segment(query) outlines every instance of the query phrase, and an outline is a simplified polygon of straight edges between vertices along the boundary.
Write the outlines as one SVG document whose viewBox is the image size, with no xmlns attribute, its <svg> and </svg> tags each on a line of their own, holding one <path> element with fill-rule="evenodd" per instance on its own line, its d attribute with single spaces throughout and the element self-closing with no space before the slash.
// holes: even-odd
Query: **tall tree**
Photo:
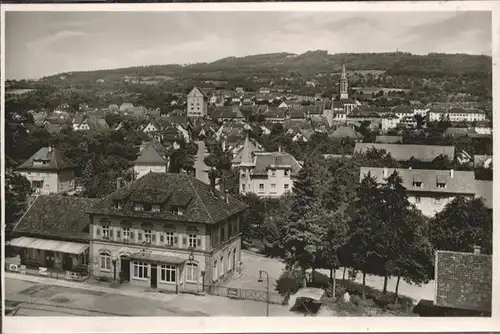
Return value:
<svg viewBox="0 0 500 334">
<path fill-rule="evenodd" d="M 6 238 L 10 238 L 12 230 L 16 223 L 24 213 L 27 207 L 28 201 L 28 196 L 33 192 L 30 182 L 23 176 L 16 173 L 8 172 L 5 175 L 5 222 L 6 226 L 5 228 Z"/>
</svg>

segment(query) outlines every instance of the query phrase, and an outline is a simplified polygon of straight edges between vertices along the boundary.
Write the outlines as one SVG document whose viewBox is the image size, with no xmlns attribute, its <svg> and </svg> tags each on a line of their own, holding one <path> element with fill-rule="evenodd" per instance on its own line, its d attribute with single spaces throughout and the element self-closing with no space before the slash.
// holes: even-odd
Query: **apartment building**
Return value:
<svg viewBox="0 0 500 334">
<path fill-rule="evenodd" d="M 452 108 L 448 109 L 431 109 L 428 113 L 428 120 L 431 122 L 435 122 L 443 120 L 448 120 L 452 122 L 480 122 L 486 120 L 486 115 L 483 110 L 475 109 Z"/>
</svg>

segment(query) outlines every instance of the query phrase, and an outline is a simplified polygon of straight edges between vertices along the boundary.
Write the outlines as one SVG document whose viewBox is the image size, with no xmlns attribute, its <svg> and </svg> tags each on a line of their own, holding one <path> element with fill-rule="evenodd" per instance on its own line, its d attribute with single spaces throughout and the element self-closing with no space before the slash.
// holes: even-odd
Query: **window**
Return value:
<svg viewBox="0 0 500 334">
<path fill-rule="evenodd" d="M 220 265 L 219 270 L 220 268 L 219 275 L 219 276 L 223 276 L 224 272 L 224 258 L 225 257 L 221 256 L 220 261 Z"/>
<path fill-rule="evenodd" d="M 444 183 L 437 183 L 437 187 L 440 188 L 445 188 L 446 184 Z"/>
<path fill-rule="evenodd" d="M 176 267 L 172 265 L 161 265 L 160 270 L 160 281 L 168 283 L 175 283 L 176 281 Z"/>
<path fill-rule="evenodd" d="M 79 264 L 84 266 L 88 265 L 89 256 L 90 255 L 86 252 L 83 253 L 78 255 L 78 260 Z"/>
<path fill-rule="evenodd" d="M 110 237 L 110 227 L 108 226 L 102 226 L 102 235 L 103 239 L 109 239 Z"/>
<path fill-rule="evenodd" d="M 218 276 L 217 273 L 218 273 L 217 268 L 218 270 L 217 265 L 217 261 L 216 259 L 213 263 L 213 269 L 212 274 L 213 272 L 213 278 L 212 276 L 213 281 L 217 281 Z"/>
<path fill-rule="evenodd" d="M 271 176 L 274 177 L 276 176 L 276 170 L 275 169 L 271 169 Z"/>
<path fill-rule="evenodd" d="M 171 248 L 174 244 L 174 233 L 172 232 L 166 232 L 161 236 L 164 237 L 164 241 L 167 246 L 171 246 Z"/>
<path fill-rule="evenodd" d="M 115 208 L 119 210 L 121 210 L 123 208 L 122 203 L 121 201 L 115 201 Z"/>
<path fill-rule="evenodd" d="M 137 261 L 133 263 L 133 277 L 135 278 L 144 279 L 148 278 L 148 266 L 146 263 L 142 262 L 137 262 Z"/>
<path fill-rule="evenodd" d="M 284 175 L 287 176 L 289 175 L 289 170 L 285 169 L 284 171 Z"/>
<path fill-rule="evenodd" d="M 194 234 L 189 234 L 188 237 L 188 243 L 189 247 L 194 248 L 196 248 L 197 244 L 197 236 Z"/>
<path fill-rule="evenodd" d="M 437 197 L 434 199 L 434 203 L 437 204 L 441 204 L 442 200 L 441 198 Z"/>
<path fill-rule="evenodd" d="M 264 184 L 259 184 L 259 191 L 262 192 L 264 191 Z"/>
<path fill-rule="evenodd" d="M 160 206 L 158 205 L 153 205 L 151 209 L 152 212 L 160 212 L 161 210 L 160 211 Z"/>
<path fill-rule="evenodd" d="M 134 211 L 142 211 L 144 210 L 143 205 L 139 203 L 135 203 L 134 207 Z"/>
<path fill-rule="evenodd" d="M 152 231 L 150 230 L 144 230 L 144 234 L 145 242 L 147 243 L 151 243 L 152 241 Z"/>
<path fill-rule="evenodd" d="M 284 184 L 284 189 L 287 190 L 289 189 L 289 184 Z"/>
<path fill-rule="evenodd" d="M 413 184 L 414 188 L 415 187 L 421 188 L 422 186 L 422 182 L 418 181 L 414 181 Z"/>
<path fill-rule="evenodd" d="M 193 263 L 188 263 L 186 266 L 186 282 L 197 282 L 198 280 L 198 268 L 197 264 Z"/>
<path fill-rule="evenodd" d="M 421 199 L 420 196 L 416 196 L 415 199 L 415 203 L 420 203 Z"/>
<path fill-rule="evenodd" d="M 179 206 L 175 206 L 173 207 L 172 208 L 172 214 L 177 215 L 183 215 L 182 207 L 181 209 Z"/>
<path fill-rule="evenodd" d="M 223 225 L 220 229 L 220 242 L 224 242 L 225 240 L 225 229 Z"/>
<path fill-rule="evenodd" d="M 111 269 L 111 256 L 108 254 L 110 253 L 101 252 L 100 255 L 100 270 L 103 271 L 110 271 Z"/>
<path fill-rule="evenodd" d="M 271 184 L 271 189 L 275 189 L 276 188 L 276 184 Z"/>
<path fill-rule="evenodd" d="M 35 188 L 39 188 L 37 189 L 43 188 L 43 181 L 32 181 L 32 186 Z"/>
<path fill-rule="evenodd" d="M 122 240 L 126 242 L 128 242 L 131 238 L 131 233 L 130 228 L 126 227 L 127 228 L 123 227 L 122 230 Z"/>
<path fill-rule="evenodd" d="M 242 184 L 242 190 L 244 193 L 246 186 L 245 184 Z"/>
</svg>

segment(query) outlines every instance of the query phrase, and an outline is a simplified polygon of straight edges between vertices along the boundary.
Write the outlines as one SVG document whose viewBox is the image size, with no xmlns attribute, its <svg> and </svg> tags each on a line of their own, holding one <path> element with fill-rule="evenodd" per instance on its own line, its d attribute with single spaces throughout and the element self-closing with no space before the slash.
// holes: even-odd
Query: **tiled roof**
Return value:
<svg viewBox="0 0 500 334">
<path fill-rule="evenodd" d="M 492 209 L 493 209 L 493 181 L 481 180 L 476 180 L 476 182 L 477 196 L 483 198 L 484 201 L 487 208 Z"/>
<path fill-rule="evenodd" d="M 492 304 L 492 256 L 488 255 L 469 253 L 464 253 L 438 250 L 436 253 L 436 291 L 435 302 L 436 306 L 486 312 L 491 312 Z"/>
<path fill-rule="evenodd" d="M 360 133 L 356 132 L 351 126 L 340 126 L 332 133 L 329 136 L 333 138 L 349 138 L 358 139 L 363 137 Z"/>
<path fill-rule="evenodd" d="M 235 151 L 235 155 L 232 161 L 233 164 L 246 163 L 252 163 L 252 154 L 255 152 L 260 152 L 264 151 L 264 150 L 261 145 L 260 145 L 256 142 L 255 141 L 250 139 L 247 135 L 244 142 L 242 146 L 237 147 Z"/>
<path fill-rule="evenodd" d="M 140 152 L 139 156 L 134 162 L 134 164 L 143 164 L 147 165 L 168 164 L 165 160 L 161 155 L 156 149 L 153 143 L 147 143 L 144 149 Z"/>
<path fill-rule="evenodd" d="M 444 133 L 445 136 L 467 136 L 468 133 L 471 132 L 468 128 L 459 128 L 449 127 L 451 128 L 447 128 Z"/>
<path fill-rule="evenodd" d="M 396 170 L 403 182 L 403 186 L 409 191 L 416 192 L 434 192 L 441 193 L 464 194 L 476 194 L 476 189 L 475 176 L 473 171 L 466 171 L 432 170 L 416 169 L 386 168 L 388 177 Z M 360 182 L 369 172 L 372 177 L 376 178 L 377 182 L 381 184 L 385 183 L 384 172 L 384 168 L 368 167 L 360 167 Z M 445 188 L 439 188 L 437 181 L 445 183 Z M 422 182 L 421 187 L 414 186 L 414 182 Z"/>
<path fill-rule="evenodd" d="M 224 194 L 216 190 L 214 195 L 210 186 L 187 174 L 157 173 L 150 172 L 126 187 L 120 189 L 99 201 L 95 206 L 90 209 L 89 213 L 151 219 L 159 219 L 212 224 L 227 218 L 246 209 L 246 205 L 228 194 L 228 204 L 224 198 Z M 182 215 L 173 215 L 170 210 L 163 210 L 159 212 L 149 212 L 145 211 L 139 212 L 133 210 L 133 201 L 163 204 L 165 208 L 172 205 L 185 205 Z M 119 199 L 125 201 L 123 209 L 119 210 L 114 208 L 113 201 Z"/>
<path fill-rule="evenodd" d="M 274 165 L 275 166 L 290 166 L 292 176 L 296 176 L 302 168 L 295 158 L 291 154 L 280 152 L 255 152 L 254 161 L 255 168 L 252 175 L 267 175 L 267 169 Z"/>
<path fill-rule="evenodd" d="M 75 168 L 75 165 L 58 150 L 58 149 L 46 147 L 43 147 L 21 165 L 17 168 L 20 170 L 38 170 L 42 169 L 45 170 L 60 171 L 61 170 Z M 37 160 L 47 161 L 47 164 L 38 164 L 34 165 L 34 161 Z"/>
<path fill-rule="evenodd" d="M 305 119 L 305 115 L 304 111 L 300 110 L 296 110 L 292 109 L 290 112 L 290 119 Z"/>
<path fill-rule="evenodd" d="M 401 136 L 376 136 L 376 140 L 374 140 L 378 143 L 387 143 L 391 144 L 392 143 L 401 143 L 403 139 L 403 137 Z"/>
<path fill-rule="evenodd" d="M 84 239 L 88 237 L 88 232 L 84 232 L 89 223 L 89 216 L 84 212 L 97 203 L 100 199 L 91 199 L 87 198 L 58 195 L 40 195 L 35 200 L 15 227 L 14 232 L 19 234 L 32 235 L 51 237 L 61 237 L 79 239 Z"/>
<path fill-rule="evenodd" d="M 363 153 L 372 148 L 372 147 L 378 150 L 384 150 L 388 153 L 390 153 L 393 158 L 398 161 L 407 161 L 414 156 L 414 158 L 424 162 L 430 162 L 441 155 L 446 156 L 451 160 L 453 160 L 455 156 L 455 146 L 421 145 L 392 144 L 370 143 L 356 143 L 354 151 L 356 153 Z"/>
</svg>

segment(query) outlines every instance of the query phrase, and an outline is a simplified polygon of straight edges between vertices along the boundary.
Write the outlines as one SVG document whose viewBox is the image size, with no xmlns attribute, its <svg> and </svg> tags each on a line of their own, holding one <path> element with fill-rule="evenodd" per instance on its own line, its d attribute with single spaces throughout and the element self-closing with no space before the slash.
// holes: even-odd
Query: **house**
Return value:
<svg viewBox="0 0 500 334">
<path fill-rule="evenodd" d="M 45 194 L 71 192 L 75 189 L 75 170 L 76 166 L 57 149 L 50 147 L 43 147 L 17 168 L 18 172 L 29 180 L 36 194 Z"/>
<path fill-rule="evenodd" d="M 429 110 L 428 115 L 428 120 L 431 122 L 435 122 L 443 120 L 448 120 L 452 122 L 471 122 L 486 121 L 486 115 L 484 110 L 469 108 L 466 109 L 453 107 L 448 109 L 433 109 Z"/>
<path fill-rule="evenodd" d="M 125 103 L 125 102 L 120 105 L 119 110 L 122 112 L 127 111 L 135 107 L 134 106 L 132 103 Z"/>
<path fill-rule="evenodd" d="M 400 119 L 399 120 L 398 126 L 408 129 L 413 129 L 417 127 L 417 122 L 415 117 L 413 116 L 405 116 Z"/>
<path fill-rule="evenodd" d="M 442 155 L 442 156 L 446 157 L 451 161 L 453 161 L 455 157 L 455 146 L 423 145 L 392 144 L 370 143 L 356 143 L 354 150 L 354 153 L 363 154 L 368 150 L 373 148 L 379 150 L 384 150 L 388 153 L 397 161 L 408 161 L 413 158 L 423 162 L 431 162 L 436 158 Z"/>
<path fill-rule="evenodd" d="M 375 142 L 377 143 L 392 144 L 401 144 L 403 140 L 403 137 L 401 136 L 376 136 Z"/>
<path fill-rule="evenodd" d="M 474 127 L 474 131 L 479 134 L 482 135 L 492 135 L 493 133 L 493 131 L 491 123 L 486 121 L 482 121 L 484 122 L 477 122 Z"/>
<path fill-rule="evenodd" d="M 187 96 L 187 113 L 188 117 L 206 117 L 208 113 L 208 97 L 199 87 L 194 87 Z"/>
<path fill-rule="evenodd" d="M 105 119 L 97 117 L 91 116 L 81 115 L 77 115 L 73 121 L 73 131 L 106 131 L 111 130 Z"/>
<path fill-rule="evenodd" d="M 247 134 L 244 141 L 242 145 L 237 145 L 232 151 L 233 157 L 234 157 L 231 162 L 232 163 L 232 167 L 238 167 L 242 161 L 243 157 L 250 155 L 256 152 L 263 152 L 264 150 L 263 146 L 258 143 L 257 141 L 250 139 L 249 140 L 248 134 Z"/>
<path fill-rule="evenodd" d="M 306 116 L 305 112 L 301 109 L 296 109 L 294 108 L 289 111 L 288 118 L 293 121 L 304 121 L 306 120 Z"/>
<path fill-rule="evenodd" d="M 383 133 L 385 133 L 392 129 L 393 129 L 397 128 L 399 123 L 400 123 L 400 119 L 396 116 L 391 114 L 387 114 L 381 118 L 380 129 Z M 411 120 L 411 126 L 415 125 L 416 127 L 416 120 L 415 123 Z"/>
<path fill-rule="evenodd" d="M 34 113 L 33 116 L 33 120 L 35 125 L 38 126 L 42 126 L 47 117 L 47 113 L 45 112 L 40 112 L 38 113 Z"/>
<path fill-rule="evenodd" d="M 159 126 L 154 124 L 153 122 L 150 122 L 141 130 L 145 133 L 154 133 L 159 132 L 160 128 Z"/>
<path fill-rule="evenodd" d="M 302 167 L 296 159 L 290 154 L 282 152 L 250 152 L 250 150 L 245 150 L 239 165 L 240 179 L 239 190 L 240 194 L 253 193 L 260 197 L 279 197 L 292 190 L 294 181 Z"/>
<path fill-rule="evenodd" d="M 493 161 L 493 156 L 489 155 L 474 155 L 473 157 L 474 167 L 477 168 L 491 168 Z"/>
<path fill-rule="evenodd" d="M 284 101 L 277 107 L 281 109 L 287 109 L 291 107 Z"/>
<path fill-rule="evenodd" d="M 413 204 L 421 211 L 423 215 L 430 217 L 443 210 L 445 206 L 458 196 L 473 198 L 476 194 L 476 185 L 474 171 L 437 170 L 417 169 L 404 169 L 365 167 L 360 167 L 360 181 L 364 179 L 369 173 L 380 184 L 384 184 L 389 176 L 394 172 L 398 173 L 407 192 L 409 202 Z"/>
<path fill-rule="evenodd" d="M 271 94 L 271 89 L 268 87 L 262 87 L 259 89 L 259 93 L 262 94 Z"/>
<path fill-rule="evenodd" d="M 329 135 L 330 138 L 334 138 L 338 139 L 349 138 L 358 141 L 363 139 L 363 137 L 359 132 L 355 131 L 354 127 L 352 126 L 339 126 L 330 134 Z"/>
<path fill-rule="evenodd" d="M 436 287 L 433 305 L 441 315 L 450 316 L 491 316 L 492 306 L 492 289 L 493 285 L 492 262 L 492 255 L 482 254 L 479 246 L 473 246 L 474 251 L 470 253 L 438 250 L 435 255 L 435 277 Z"/>
<path fill-rule="evenodd" d="M 317 84 L 315 81 L 306 81 L 306 87 L 311 88 L 315 88 Z"/>
<path fill-rule="evenodd" d="M 285 122 L 286 116 L 286 111 L 282 109 L 273 109 L 269 108 L 262 114 L 266 121 L 272 123 L 279 123 L 283 124 Z"/>
<path fill-rule="evenodd" d="M 236 87 L 235 92 L 238 94 L 244 94 L 245 92 L 243 87 Z"/>
<path fill-rule="evenodd" d="M 88 276 L 89 271 L 87 267 L 91 264 L 89 250 L 89 217 L 85 212 L 100 200 L 80 197 L 66 196 L 59 194 L 37 196 L 19 221 L 14 227 L 13 232 L 15 238 L 8 242 L 9 246 L 13 247 L 20 256 L 20 264 L 26 266 L 27 271 L 34 270 L 41 272 L 76 273 L 80 276 Z"/>
<path fill-rule="evenodd" d="M 476 197 L 482 198 L 484 202 L 486 207 L 491 210 L 493 210 L 493 181 L 483 180 L 476 180 Z"/>
<path fill-rule="evenodd" d="M 138 157 L 133 163 L 134 167 L 134 174 L 136 179 L 142 177 L 147 174 L 151 172 L 160 173 L 166 173 L 168 165 L 168 158 L 164 155 L 160 154 L 153 143 L 151 142 L 146 144 L 144 148 L 140 152 Z"/>
<path fill-rule="evenodd" d="M 93 263 L 93 276 L 129 282 L 133 285 L 177 293 L 184 292 L 202 292 L 205 287 L 227 279 L 240 267 L 241 255 L 241 235 L 242 215 L 247 206 L 230 195 L 221 193 L 210 186 L 187 174 L 149 173 L 126 187 L 122 187 L 101 200 L 88 211 L 90 218 L 90 252 Z"/>
</svg>

